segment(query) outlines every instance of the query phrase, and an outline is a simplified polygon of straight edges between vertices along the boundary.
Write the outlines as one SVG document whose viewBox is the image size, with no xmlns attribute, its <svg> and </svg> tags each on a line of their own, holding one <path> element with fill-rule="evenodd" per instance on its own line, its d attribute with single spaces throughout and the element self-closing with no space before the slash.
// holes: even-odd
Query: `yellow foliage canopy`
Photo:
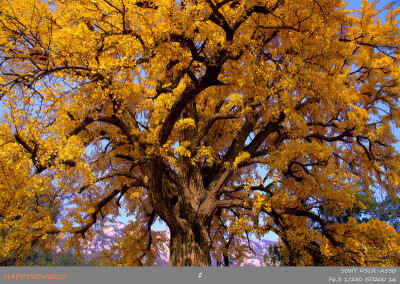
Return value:
<svg viewBox="0 0 400 284">
<path fill-rule="evenodd" d="M 171 230 L 170 265 L 211 265 L 210 256 L 243 259 L 246 255 L 240 241 L 251 231 L 261 236 L 272 230 L 280 236 L 287 263 L 299 265 L 313 265 L 314 256 L 323 257 L 325 265 L 368 265 L 371 260 L 377 265 L 400 265 L 400 234 L 386 223 L 375 220 L 360 225 L 351 218 L 345 223 L 334 221 L 356 205 L 356 193 L 398 195 L 400 182 L 400 157 L 394 146 L 393 125 L 400 127 L 399 8 L 389 4 L 379 12 L 375 3 L 364 2 L 358 11 L 346 10 L 346 2 L 338 0 L 199 0 L 9 0 L 0 2 L 0 103 L 2 107 L 0 133 L 0 236 L 2 240 L 0 264 L 19 259 L 41 239 L 46 246 L 52 246 L 56 234 L 72 234 L 68 245 L 79 245 L 78 236 L 91 236 L 122 209 L 132 215 L 133 222 L 127 227 L 125 236 L 110 254 L 118 253 L 119 259 L 107 258 L 104 263 L 122 265 L 152 265 L 165 237 L 151 230 L 152 223 L 161 218 Z"/>
</svg>

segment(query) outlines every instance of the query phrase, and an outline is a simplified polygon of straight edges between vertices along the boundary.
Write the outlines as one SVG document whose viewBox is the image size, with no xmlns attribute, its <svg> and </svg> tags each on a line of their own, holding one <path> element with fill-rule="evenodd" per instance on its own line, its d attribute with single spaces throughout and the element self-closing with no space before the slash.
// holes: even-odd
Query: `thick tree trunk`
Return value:
<svg viewBox="0 0 400 284">
<path fill-rule="evenodd" d="M 170 243 L 170 266 L 211 266 L 210 248 L 209 244 L 208 233 L 208 228 L 202 226 L 196 222 L 192 224 L 188 224 L 188 226 L 182 230 L 175 232 L 171 230 Z"/>
<path fill-rule="evenodd" d="M 215 196 L 208 194 L 204 188 L 200 170 L 189 165 L 187 170 L 183 177 L 166 168 L 161 159 L 156 159 L 150 168 L 148 168 L 151 183 L 148 191 L 151 204 L 153 208 L 170 229 L 170 266 L 211 266 L 210 245 L 209 233 L 210 233 L 211 218 L 215 205 Z"/>
</svg>

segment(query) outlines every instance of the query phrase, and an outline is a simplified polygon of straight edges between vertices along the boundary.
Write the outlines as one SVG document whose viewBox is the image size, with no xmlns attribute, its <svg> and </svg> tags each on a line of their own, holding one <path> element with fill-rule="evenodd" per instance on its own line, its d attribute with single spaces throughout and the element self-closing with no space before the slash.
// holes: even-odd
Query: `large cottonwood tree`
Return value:
<svg viewBox="0 0 400 284">
<path fill-rule="evenodd" d="M 0 154 L 2 170 L 1 186 L 0 233 L 6 245 L 0 250 L 5 260 L 15 249 L 19 231 L 36 232 L 35 239 L 19 238 L 19 243 L 52 240 L 55 234 L 70 233 L 76 236 L 90 236 L 96 227 L 113 218 L 121 208 L 133 216 L 119 245 L 117 263 L 128 265 L 151 265 L 166 236 L 152 230 L 152 223 L 163 220 L 170 229 L 170 265 L 211 265 L 211 253 L 220 259 L 243 258 L 241 240 L 251 231 L 260 236 L 271 230 L 279 235 L 287 263 L 294 265 L 312 265 L 316 255 L 327 265 L 399 265 L 400 238 L 394 228 L 378 220 L 358 225 L 353 217 L 344 223 L 336 223 L 337 217 L 354 207 L 356 193 L 361 190 L 395 196 L 399 194 L 400 162 L 392 127 L 399 126 L 400 36 L 398 22 L 399 8 L 391 4 L 380 10 L 365 0 L 359 10 L 346 10 L 346 2 L 337 0 L 181 0 L 2 0 L 0 4 L 0 69 L 1 99 Z M 47 192 L 54 206 L 50 207 L 33 201 Z M 63 206 L 63 213 L 53 220 L 54 207 Z M 41 216 L 37 224 L 30 220 L 31 211 Z M 80 244 L 71 236 L 70 244 Z"/>
</svg>

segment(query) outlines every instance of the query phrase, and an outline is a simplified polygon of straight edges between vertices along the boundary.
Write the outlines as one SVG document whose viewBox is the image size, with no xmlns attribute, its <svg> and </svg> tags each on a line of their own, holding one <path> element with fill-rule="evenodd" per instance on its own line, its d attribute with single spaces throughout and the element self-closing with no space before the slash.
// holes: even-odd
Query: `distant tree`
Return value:
<svg viewBox="0 0 400 284">
<path fill-rule="evenodd" d="M 349 218 L 355 218 L 358 224 L 365 223 L 372 219 L 378 219 L 385 222 L 391 226 L 398 232 L 400 229 L 400 198 L 394 195 L 390 195 L 383 197 L 375 196 L 362 190 L 355 193 L 355 201 L 352 207 L 344 210 L 341 214 L 334 214 L 335 208 L 320 205 L 318 213 L 325 218 L 330 218 L 329 216 L 335 216 L 331 217 L 331 222 L 345 223 L 349 221 Z"/>
<path fill-rule="evenodd" d="M 71 252 L 59 252 L 53 255 L 53 262 L 55 266 L 86 266 L 87 264 L 84 260 L 79 258 L 78 256 Z"/>
<path fill-rule="evenodd" d="M 268 266 L 272 265 L 273 266 L 278 266 L 276 265 L 282 266 L 286 266 L 284 259 L 282 258 L 280 250 L 278 245 L 276 244 L 272 245 L 269 245 L 268 247 L 268 251 L 267 253 L 263 255 L 264 260 L 264 264 L 265 264 Z"/>
<path fill-rule="evenodd" d="M 46 251 L 39 249 L 35 249 L 30 255 L 26 256 L 22 264 L 26 266 L 86 266 L 91 265 L 89 266 L 96 265 L 92 262 L 86 262 L 75 254 L 71 252 L 58 252 Z"/>
<path fill-rule="evenodd" d="M 400 232 L 400 198 L 396 196 L 387 196 L 381 201 L 373 201 L 371 205 L 365 209 L 365 214 L 370 216 L 371 218 L 375 218 L 385 222 L 392 226 L 398 232 Z"/>
<path fill-rule="evenodd" d="M 23 262 L 23 265 L 30 266 L 54 266 L 52 253 L 44 251 L 39 249 L 35 249 L 30 255 L 26 256 Z"/>
</svg>

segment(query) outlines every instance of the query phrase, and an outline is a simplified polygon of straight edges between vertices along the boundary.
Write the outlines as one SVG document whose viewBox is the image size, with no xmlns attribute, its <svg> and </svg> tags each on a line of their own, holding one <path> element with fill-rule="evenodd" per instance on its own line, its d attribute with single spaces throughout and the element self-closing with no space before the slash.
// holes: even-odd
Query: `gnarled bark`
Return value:
<svg viewBox="0 0 400 284">
<path fill-rule="evenodd" d="M 210 233 L 211 219 L 214 209 L 215 201 L 213 196 L 209 195 L 203 186 L 203 181 L 199 170 L 194 168 L 190 168 L 187 173 L 178 176 L 170 171 L 164 163 L 160 160 L 155 160 L 148 172 L 151 177 L 149 192 L 150 201 L 154 209 L 157 213 L 166 223 L 170 230 L 170 266 L 211 266 L 210 247 Z"/>
<path fill-rule="evenodd" d="M 210 250 L 208 234 L 209 234 L 209 226 L 205 226 L 196 221 L 192 223 L 187 223 L 187 226 L 178 231 L 171 230 L 170 245 L 170 266 L 211 266 Z"/>
</svg>

